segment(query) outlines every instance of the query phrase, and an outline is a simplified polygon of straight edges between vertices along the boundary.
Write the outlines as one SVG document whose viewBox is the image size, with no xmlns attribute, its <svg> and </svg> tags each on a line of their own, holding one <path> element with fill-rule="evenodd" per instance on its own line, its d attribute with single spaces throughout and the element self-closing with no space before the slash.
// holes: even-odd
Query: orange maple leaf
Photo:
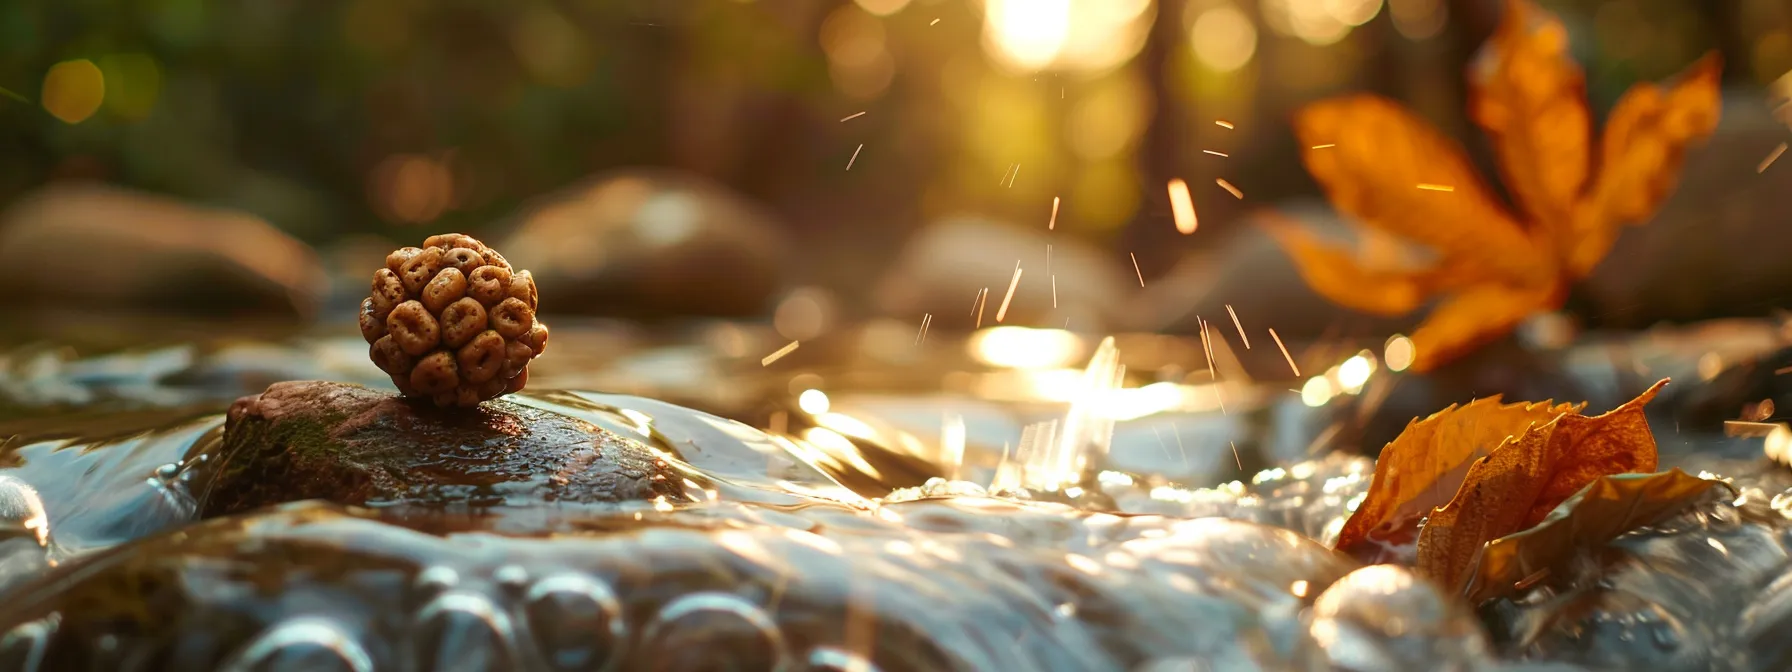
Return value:
<svg viewBox="0 0 1792 672">
<path fill-rule="evenodd" d="M 1401 315 L 1442 297 L 1413 335 L 1416 370 L 1429 370 L 1507 332 L 1531 314 L 1561 307 L 1569 284 L 1586 276 L 1609 251 L 1620 227 L 1647 219 L 1674 188 L 1686 148 L 1713 132 L 1720 112 L 1718 57 L 1708 54 L 1669 85 L 1639 84 L 1624 94 L 1612 110 L 1598 146 L 1594 148 L 1582 72 L 1566 52 L 1566 31 L 1554 16 L 1525 0 L 1509 0 L 1504 20 L 1470 71 L 1472 119 L 1489 135 L 1516 206 L 1516 214 L 1499 201 L 1469 162 L 1458 144 L 1394 101 L 1365 93 L 1321 101 L 1299 111 L 1293 124 L 1305 147 L 1302 159 L 1336 208 L 1365 226 L 1431 249 L 1436 257 L 1417 267 L 1367 263 L 1350 247 L 1326 241 L 1294 224 L 1273 221 L 1268 229 L 1292 257 L 1305 281 L 1323 296 L 1343 306 L 1374 314 Z"/>
<path fill-rule="evenodd" d="M 1413 423 L 1382 451 L 1370 489 L 1341 530 L 1334 547 L 1368 562 L 1401 561 L 1415 564 L 1419 572 L 1453 589 L 1466 585 L 1485 544 L 1536 526 L 1562 503 L 1599 479 L 1616 474 L 1653 471 L 1657 465 L 1656 445 L 1642 409 L 1668 381 L 1663 379 L 1634 399 L 1603 415 L 1588 418 L 1579 412 L 1584 406 L 1549 402 L 1502 404 L 1498 397 L 1450 407 Z"/>
<path fill-rule="evenodd" d="M 1432 509 L 1418 536 L 1417 571 L 1452 587 L 1462 586 L 1477 555 L 1485 543 L 1537 525 L 1558 505 L 1600 477 L 1613 474 L 1654 471 L 1657 465 L 1656 445 L 1642 409 L 1668 381 L 1662 380 L 1634 399 L 1605 414 L 1590 418 L 1571 411 L 1545 423 L 1532 425 L 1511 436 L 1469 467 L 1456 494 L 1444 506 Z"/>
</svg>

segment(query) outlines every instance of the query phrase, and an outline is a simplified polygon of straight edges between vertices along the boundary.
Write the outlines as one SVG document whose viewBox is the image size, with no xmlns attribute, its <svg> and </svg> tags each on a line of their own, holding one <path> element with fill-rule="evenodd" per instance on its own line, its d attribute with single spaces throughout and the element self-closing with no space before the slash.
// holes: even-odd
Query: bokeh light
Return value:
<svg viewBox="0 0 1792 672">
<path fill-rule="evenodd" d="M 1084 344 L 1078 336 L 1068 331 L 1010 326 L 1000 326 L 976 332 L 968 343 L 969 352 L 977 360 L 994 367 L 1021 369 L 1053 369 L 1067 366 L 1079 360 L 1084 355 Z"/>
<path fill-rule="evenodd" d="M 1367 382 L 1375 369 L 1375 364 L 1372 358 L 1366 352 L 1351 357 L 1339 365 L 1337 375 L 1339 385 L 1344 391 L 1354 394 L 1360 391 Z"/>
<path fill-rule="evenodd" d="M 1326 404 L 1337 392 L 1334 388 L 1332 382 L 1323 376 L 1309 378 L 1300 390 L 1300 396 L 1303 403 L 1310 407 L 1317 407 Z"/>
<path fill-rule="evenodd" d="M 835 10 L 824 20 L 820 33 L 821 45 L 828 58 L 829 74 L 836 88 L 850 97 L 861 99 L 875 98 L 888 88 L 896 71 L 894 60 L 888 50 L 883 23 L 856 5 L 844 5 Z"/>
<path fill-rule="evenodd" d="M 1380 13 L 1384 0 L 1326 0 L 1325 5 L 1326 10 L 1332 17 L 1340 22 L 1353 27 L 1363 25 Z"/>
<path fill-rule="evenodd" d="M 1416 348 L 1413 340 L 1404 335 L 1397 334 L 1388 339 L 1384 347 L 1383 359 L 1390 370 L 1398 372 L 1407 369 L 1413 362 L 1416 357 Z"/>
<path fill-rule="evenodd" d="M 1352 30 L 1352 25 L 1342 20 L 1331 9 L 1334 0 L 1264 0 L 1261 7 L 1264 19 L 1271 30 L 1280 34 L 1295 37 L 1307 43 L 1319 46 L 1333 44 L 1344 38 Z"/>
<path fill-rule="evenodd" d="M 1230 4 L 1207 8 L 1197 16 L 1190 30 L 1190 45 L 1201 64 L 1209 69 L 1222 73 L 1234 71 L 1249 63 L 1256 53 L 1258 35 L 1255 27 L 1242 10 Z"/>
<path fill-rule="evenodd" d="M 374 168 L 369 181 L 369 194 L 373 205 L 389 219 L 400 223 L 417 224 L 430 222 L 440 217 L 452 205 L 454 197 L 453 175 L 445 161 L 421 155 L 406 154 L 390 156 Z"/>
<path fill-rule="evenodd" d="M 902 10 L 909 4 L 910 0 L 855 0 L 856 4 L 867 12 L 877 16 L 890 16 Z"/>
<path fill-rule="evenodd" d="M 90 60 L 80 59 L 58 63 L 49 70 L 43 82 L 41 99 L 43 108 L 52 115 L 66 123 L 78 124 L 92 116 L 102 105 L 105 95 L 105 81 L 101 69 Z"/>
<path fill-rule="evenodd" d="M 1440 33 L 1448 18 L 1447 8 L 1442 0 L 1388 0 L 1389 10 L 1396 29 L 1402 36 L 1414 40 L 1421 40 L 1433 37 Z"/>
<path fill-rule="evenodd" d="M 818 389 L 809 389 L 802 392 L 798 398 L 798 406 L 804 412 L 811 415 L 820 415 L 828 412 L 831 406 L 830 397 Z"/>
<path fill-rule="evenodd" d="M 154 58 L 145 54 L 118 54 L 101 57 L 98 63 L 104 82 L 104 107 L 120 118 L 130 121 L 145 119 L 154 108 L 160 94 L 162 83 L 161 68 Z"/>
<path fill-rule="evenodd" d="M 1013 72 L 1028 73 L 1048 69 L 1099 71 L 1117 66 L 1137 54 L 1155 16 L 1151 0 L 986 0 L 983 39 L 985 50 L 997 64 Z"/>
</svg>

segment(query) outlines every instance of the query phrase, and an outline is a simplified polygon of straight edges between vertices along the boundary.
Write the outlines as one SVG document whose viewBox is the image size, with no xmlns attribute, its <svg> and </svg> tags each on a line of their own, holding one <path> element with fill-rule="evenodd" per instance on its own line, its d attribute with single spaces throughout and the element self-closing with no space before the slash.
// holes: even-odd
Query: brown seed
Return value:
<svg viewBox="0 0 1792 672">
<path fill-rule="evenodd" d="M 475 269 L 470 277 L 469 295 L 477 299 L 486 307 L 494 306 L 508 296 L 509 285 L 513 276 L 509 270 L 496 266 L 487 265 Z"/>
<path fill-rule="evenodd" d="M 405 247 L 394 251 L 387 256 L 385 262 L 386 268 L 396 274 L 402 267 L 404 263 L 421 252 L 421 249 L 416 247 Z"/>
<path fill-rule="evenodd" d="M 424 242 L 425 248 L 432 247 L 445 249 L 452 247 L 455 242 L 468 237 L 463 234 L 457 233 L 448 233 L 429 236 Z"/>
<path fill-rule="evenodd" d="M 358 316 L 359 328 L 366 341 L 371 344 L 386 335 L 386 326 L 384 316 L 378 315 L 376 309 L 375 300 L 370 297 L 363 301 Z"/>
<path fill-rule="evenodd" d="M 437 351 L 420 360 L 411 372 L 410 381 L 412 387 L 422 394 L 433 395 L 453 392 L 459 383 L 458 375 L 453 355 L 446 351 Z"/>
<path fill-rule="evenodd" d="M 514 341 L 505 341 L 505 364 L 499 375 L 504 378 L 511 378 L 518 374 L 527 367 L 534 355 L 527 345 Z"/>
<path fill-rule="evenodd" d="M 443 343 L 451 348 L 459 348 L 473 340 L 483 331 L 487 330 L 487 313 L 477 300 L 470 297 L 463 297 L 446 307 L 440 314 Z"/>
<path fill-rule="evenodd" d="M 513 270 L 513 267 L 507 259 L 494 249 L 488 248 L 481 251 L 482 255 L 485 259 L 487 264 L 500 267 L 507 271 Z"/>
<path fill-rule="evenodd" d="M 529 331 L 516 340 L 527 345 L 536 356 L 540 356 L 543 352 L 548 341 L 549 333 L 546 326 L 537 321 L 533 323 Z"/>
<path fill-rule="evenodd" d="M 436 320 L 419 301 L 411 300 L 403 303 L 394 309 L 387 319 L 387 327 L 389 334 L 404 352 L 413 356 L 421 356 L 436 348 L 440 338 L 440 329 Z"/>
<path fill-rule="evenodd" d="M 441 270 L 423 289 L 421 296 L 424 306 L 434 313 L 439 313 L 450 304 L 465 297 L 468 286 L 467 280 L 459 269 L 448 267 Z"/>
<path fill-rule="evenodd" d="M 414 295 L 419 295 L 423 289 L 436 275 L 441 269 L 442 249 L 431 247 L 425 249 L 417 255 L 404 263 L 399 274 L 405 288 L 409 292 Z"/>
<path fill-rule="evenodd" d="M 408 376 L 415 362 L 414 358 L 400 347 L 391 336 L 387 335 L 375 341 L 370 348 L 370 359 L 383 371 L 394 376 Z"/>
<path fill-rule="evenodd" d="M 532 312 L 538 308 L 538 299 L 536 286 L 529 271 L 524 270 L 515 272 L 510 283 L 508 292 L 509 296 L 522 300 Z"/>
<path fill-rule="evenodd" d="M 489 311 L 489 326 L 507 339 L 515 339 L 527 333 L 534 322 L 533 310 L 521 300 L 510 296 Z"/>
<path fill-rule="evenodd" d="M 374 274 L 371 287 L 371 298 L 373 299 L 376 316 L 382 319 L 389 315 L 392 309 L 408 298 L 406 290 L 397 273 L 388 269 L 380 269 Z"/>
<path fill-rule="evenodd" d="M 468 408 L 475 407 L 484 400 L 480 395 L 478 390 L 471 386 L 465 385 L 457 388 L 456 394 L 455 405 L 464 408 Z"/>
<path fill-rule="evenodd" d="M 481 254 L 476 250 L 463 247 L 457 247 L 449 250 L 444 254 L 443 262 L 446 267 L 456 268 L 464 275 L 469 275 L 476 269 L 484 265 L 485 261 Z M 477 240 L 472 242 L 477 245 Z"/>
<path fill-rule="evenodd" d="M 461 376 L 474 385 L 486 382 L 497 376 L 504 369 L 506 362 L 506 342 L 496 331 L 486 330 L 473 337 L 469 343 L 459 349 L 457 356 Z"/>
</svg>

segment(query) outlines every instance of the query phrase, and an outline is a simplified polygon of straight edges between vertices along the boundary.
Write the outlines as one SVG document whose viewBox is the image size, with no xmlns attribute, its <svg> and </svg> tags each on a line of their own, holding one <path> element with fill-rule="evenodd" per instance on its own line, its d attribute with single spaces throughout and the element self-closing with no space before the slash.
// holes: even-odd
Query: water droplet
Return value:
<svg viewBox="0 0 1792 672">
<path fill-rule="evenodd" d="M 493 577 L 499 584 L 509 588 L 515 589 L 523 587 L 528 583 L 529 577 L 527 570 L 519 565 L 504 565 L 494 571 Z"/>
<path fill-rule="evenodd" d="M 158 467 L 155 472 L 156 477 L 166 481 L 174 478 L 179 473 L 180 465 L 176 463 L 167 463 Z"/>
<path fill-rule="evenodd" d="M 818 647 L 811 650 L 807 659 L 808 669 L 815 672 L 882 672 L 873 662 L 856 653 L 832 647 Z"/>
<path fill-rule="evenodd" d="M 414 580 L 414 585 L 417 590 L 430 596 L 457 585 L 459 581 L 459 573 L 450 567 L 440 566 L 434 566 L 425 569 L 417 574 Z"/>
<path fill-rule="evenodd" d="M 1677 628 L 1668 623 L 1658 623 L 1652 629 L 1651 638 L 1656 647 L 1664 651 L 1672 651 L 1680 648 L 1683 642 Z"/>
<path fill-rule="evenodd" d="M 48 546 L 50 538 L 49 521 L 39 494 L 31 485 L 15 477 L 0 475 L 0 537 L 10 537 L 19 534 L 33 535 L 40 546 Z"/>
<path fill-rule="evenodd" d="M 337 623 L 319 617 L 300 617 L 280 623 L 258 635 L 220 666 L 220 672 L 332 671 L 372 672 L 375 666 L 367 650 Z"/>
<path fill-rule="evenodd" d="M 545 578 L 531 586 L 525 598 L 527 621 L 536 643 L 548 663 L 556 669 L 567 670 L 611 669 L 620 661 L 626 641 L 626 624 L 623 619 L 622 605 L 608 586 L 592 578 L 573 573 Z"/>
<path fill-rule="evenodd" d="M 513 669 L 517 666 L 514 644 L 514 631 L 509 617 L 484 596 L 466 592 L 455 591 L 445 593 L 428 603 L 419 611 L 413 644 L 418 668 L 426 670 L 468 670 Z"/>
<path fill-rule="evenodd" d="M 758 606 L 732 593 L 704 592 L 682 596 L 665 605 L 650 622 L 643 640 L 643 649 L 633 657 L 636 665 L 652 664 L 655 669 L 667 671 L 698 670 L 709 669 L 717 656 L 723 656 L 738 669 L 782 669 L 789 659 L 784 637 L 771 617 Z"/>
</svg>

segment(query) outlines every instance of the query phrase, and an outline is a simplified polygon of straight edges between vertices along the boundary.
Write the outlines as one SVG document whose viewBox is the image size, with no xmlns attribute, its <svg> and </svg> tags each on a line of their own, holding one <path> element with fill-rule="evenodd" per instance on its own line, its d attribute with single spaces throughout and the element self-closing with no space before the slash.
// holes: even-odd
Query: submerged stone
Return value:
<svg viewBox="0 0 1792 672">
<path fill-rule="evenodd" d="M 213 470 L 197 479 L 202 516 L 211 517 L 286 502 L 321 499 L 347 505 L 498 506 L 555 502 L 584 503 L 664 499 L 673 502 L 687 501 L 681 475 L 645 445 L 575 418 L 503 401 L 488 402 L 474 409 L 436 409 L 357 385 L 312 381 L 278 383 L 232 405 L 225 426 L 224 446 Z"/>
</svg>

